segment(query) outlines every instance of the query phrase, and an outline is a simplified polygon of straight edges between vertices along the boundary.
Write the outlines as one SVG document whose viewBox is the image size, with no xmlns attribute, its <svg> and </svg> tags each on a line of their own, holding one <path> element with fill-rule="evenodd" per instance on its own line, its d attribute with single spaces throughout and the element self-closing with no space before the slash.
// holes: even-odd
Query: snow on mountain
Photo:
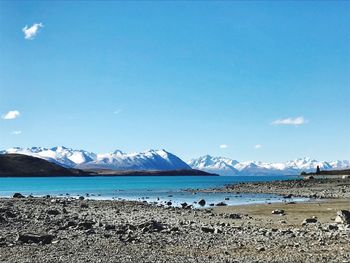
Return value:
<svg viewBox="0 0 350 263">
<path fill-rule="evenodd" d="M 0 154 L 9 153 L 15 153 L 22 154 L 44 159 L 48 161 L 56 163 L 66 167 L 73 167 L 79 164 L 87 162 L 92 161 L 96 158 L 96 154 L 82 150 L 75 150 L 61 146 L 50 148 L 39 147 L 25 148 L 16 147 L 8 149 L 9 150 L 0 151 Z"/>
<path fill-rule="evenodd" d="M 117 151 L 113 153 L 105 154 L 97 154 L 97 158 L 93 161 L 81 164 L 76 166 L 77 168 L 86 169 L 104 169 L 127 170 L 165 170 L 188 169 L 192 168 L 176 156 L 164 150 L 149 150 L 149 151 L 138 153 L 132 153 L 128 154 Z"/>
<path fill-rule="evenodd" d="M 29 155 L 47 160 L 48 161 L 56 163 L 66 167 L 71 167 L 83 169 L 102 169 L 125 170 L 164 170 L 187 169 L 192 169 L 186 163 L 176 156 L 164 150 L 151 150 L 140 153 L 132 153 L 128 154 L 116 149 L 113 153 L 101 154 L 97 154 L 81 150 L 75 150 L 61 146 L 50 148 L 37 147 L 27 148 L 21 148 L 17 147 L 2 151 L 0 151 L 0 154 L 9 153 L 15 153 Z"/>
<path fill-rule="evenodd" d="M 23 148 L 16 147 L 1 151 L 0 154 L 11 153 L 15 153 L 28 155 L 44 159 L 48 161 L 56 163 L 66 167 L 71 167 L 83 169 L 102 169 L 125 170 L 165 170 L 188 169 L 192 168 L 222 175 L 262 175 L 266 174 L 273 175 L 292 175 L 299 174 L 303 171 L 307 172 L 311 172 L 315 171 L 317 166 L 322 170 L 343 169 L 350 168 L 350 161 L 346 160 L 339 160 L 327 162 L 325 161 L 318 161 L 307 157 L 285 162 L 277 162 L 273 163 L 256 161 L 249 161 L 241 162 L 223 157 L 215 157 L 208 155 L 193 159 L 186 163 L 176 156 L 164 150 L 151 150 L 139 153 L 125 153 L 120 150 L 116 150 L 112 153 L 98 154 L 82 150 L 76 150 L 61 146 L 50 148 L 39 147 Z"/>
<path fill-rule="evenodd" d="M 238 173 L 238 170 L 233 166 L 239 163 L 237 161 L 222 157 L 213 157 L 209 155 L 205 155 L 205 156 L 200 157 L 197 159 L 193 159 L 188 162 L 188 165 L 192 167 L 196 167 L 195 169 L 203 170 L 208 172 L 215 173 L 222 175 L 233 175 Z"/>
<path fill-rule="evenodd" d="M 187 163 L 194 169 L 198 169 L 210 172 L 214 172 L 223 175 L 262 175 L 266 174 L 273 175 L 294 175 L 299 174 L 303 171 L 307 172 L 311 172 L 315 171 L 317 166 L 322 170 L 345 169 L 350 167 L 350 161 L 345 160 L 341 161 L 339 160 L 330 162 L 322 161 L 318 161 L 307 157 L 285 162 L 279 162 L 273 163 L 254 161 L 238 162 L 238 161 L 223 157 L 214 157 L 207 155 L 192 160 Z"/>
<path fill-rule="evenodd" d="M 339 169 L 345 169 L 350 167 L 350 161 L 348 160 L 335 160 L 337 161 L 332 161 L 328 163 L 333 167 L 333 169 L 341 170 Z"/>
</svg>

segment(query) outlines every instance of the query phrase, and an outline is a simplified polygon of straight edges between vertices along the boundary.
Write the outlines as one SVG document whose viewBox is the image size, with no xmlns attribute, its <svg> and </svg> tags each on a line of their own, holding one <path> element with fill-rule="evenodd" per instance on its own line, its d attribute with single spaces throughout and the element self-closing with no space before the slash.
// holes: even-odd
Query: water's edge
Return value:
<svg viewBox="0 0 350 263">
<path fill-rule="evenodd" d="M 238 177 L 184 176 L 140 176 L 106 177 L 96 176 L 94 177 L 16 177 L 12 178 L 6 177 L 0 177 L 0 197 L 11 197 L 15 192 L 19 192 L 25 195 L 42 196 L 48 195 L 60 197 L 72 197 L 76 198 L 80 196 L 91 199 L 106 200 L 121 200 L 146 201 L 150 203 L 177 206 L 185 202 L 196 207 L 200 207 L 197 202 L 203 198 L 206 202 L 205 207 L 215 205 L 221 201 L 228 205 L 237 205 L 257 203 L 261 203 L 284 202 L 283 197 L 276 195 L 264 194 L 211 193 L 189 192 L 184 189 L 195 189 L 218 188 L 223 187 L 228 184 L 235 184 L 245 182 L 257 182 L 295 179 L 299 177 L 275 176 L 245 176 Z M 296 198 L 292 201 L 305 201 L 305 198 Z"/>
</svg>

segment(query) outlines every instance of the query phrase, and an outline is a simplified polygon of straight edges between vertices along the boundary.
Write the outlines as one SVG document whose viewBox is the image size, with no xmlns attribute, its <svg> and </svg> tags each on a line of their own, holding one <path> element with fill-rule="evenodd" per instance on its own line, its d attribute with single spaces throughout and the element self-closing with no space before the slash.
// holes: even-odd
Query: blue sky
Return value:
<svg viewBox="0 0 350 263">
<path fill-rule="evenodd" d="M 5 1 L 0 4 L 0 148 L 62 145 L 99 152 L 106 152 L 118 149 L 129 152 L 163 148 L 185 159 L 207 154 L 229 157 L 240 160 L 282 161 L 307 156 L 322 160 L 350 159 L 350 3 L 329 1 L 283 2 L 237 2 L 139 2 L 89 1 L 85 2 Z"/>
</svg>

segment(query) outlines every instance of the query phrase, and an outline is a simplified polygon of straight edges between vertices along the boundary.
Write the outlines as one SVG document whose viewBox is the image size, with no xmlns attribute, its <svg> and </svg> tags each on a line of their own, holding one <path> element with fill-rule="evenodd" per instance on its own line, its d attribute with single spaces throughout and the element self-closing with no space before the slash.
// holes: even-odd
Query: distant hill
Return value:
<svg viewBox="0 0 350 263">
<path fill-rule="evenodd" d="M 210 176 L 217 175 L 194 169 L 164 170 L 112 170 L 100 169 L 82 170 L 70 168 L 66 168 L 55 163 L 50 162 L 43 159 L 31 156 L 19 154 L 0 154 L 0 176 L 7 177 L 25 177 L 36 176 L 43 177 L 66 176 L 177 176 L 181 175 L 198 176 Z"/>
<path fill-rule="evenodd" d="M 137 153 L 125 153 L 119 150 L 115 150 L 114 152 L 102 154 L 90 152 L 83 150 L 77 150 L 61 146 L 51 148 L 39 147 L 24 148 L 16 147 L 5 150 L 1 150 L 0 154 L 8 154 L 12 153 L 28 155 L 46 160 L 58 164 L 67 168 L 86 169 L 122 170 L 163 170 L 189 170 L 191 167 L 175 155 L 164 150 L 153 150 Z"/>
<path fill-rule="evenodd" d="M 70 169 L 66 168 L 54 163 L 52 163 L 42 159 L 26 155 L 18 154 L 0 154 L 0 176 L 58 176 L 89 175 L 89 173 L 76 169 Z"/>
</svg>

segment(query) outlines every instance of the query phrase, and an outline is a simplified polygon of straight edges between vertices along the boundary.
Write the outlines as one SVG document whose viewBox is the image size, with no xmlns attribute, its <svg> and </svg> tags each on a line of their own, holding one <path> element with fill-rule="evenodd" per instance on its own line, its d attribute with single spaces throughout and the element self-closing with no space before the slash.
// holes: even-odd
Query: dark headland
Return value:
<svg viewBox="0 0 350 263">
<path fill-rule="evenodd" d="M 38 158 L 20 154 L 2 154 L 0 157 L 0 176 L 5 177 L 46 177 L 69 176 L 141 176 L 217 176 L 217 175 L 194 169 L 172 170 L 100 170 L 97 169 L 93 170 L 85 170 L 69 168 Z"/>
</svg>

